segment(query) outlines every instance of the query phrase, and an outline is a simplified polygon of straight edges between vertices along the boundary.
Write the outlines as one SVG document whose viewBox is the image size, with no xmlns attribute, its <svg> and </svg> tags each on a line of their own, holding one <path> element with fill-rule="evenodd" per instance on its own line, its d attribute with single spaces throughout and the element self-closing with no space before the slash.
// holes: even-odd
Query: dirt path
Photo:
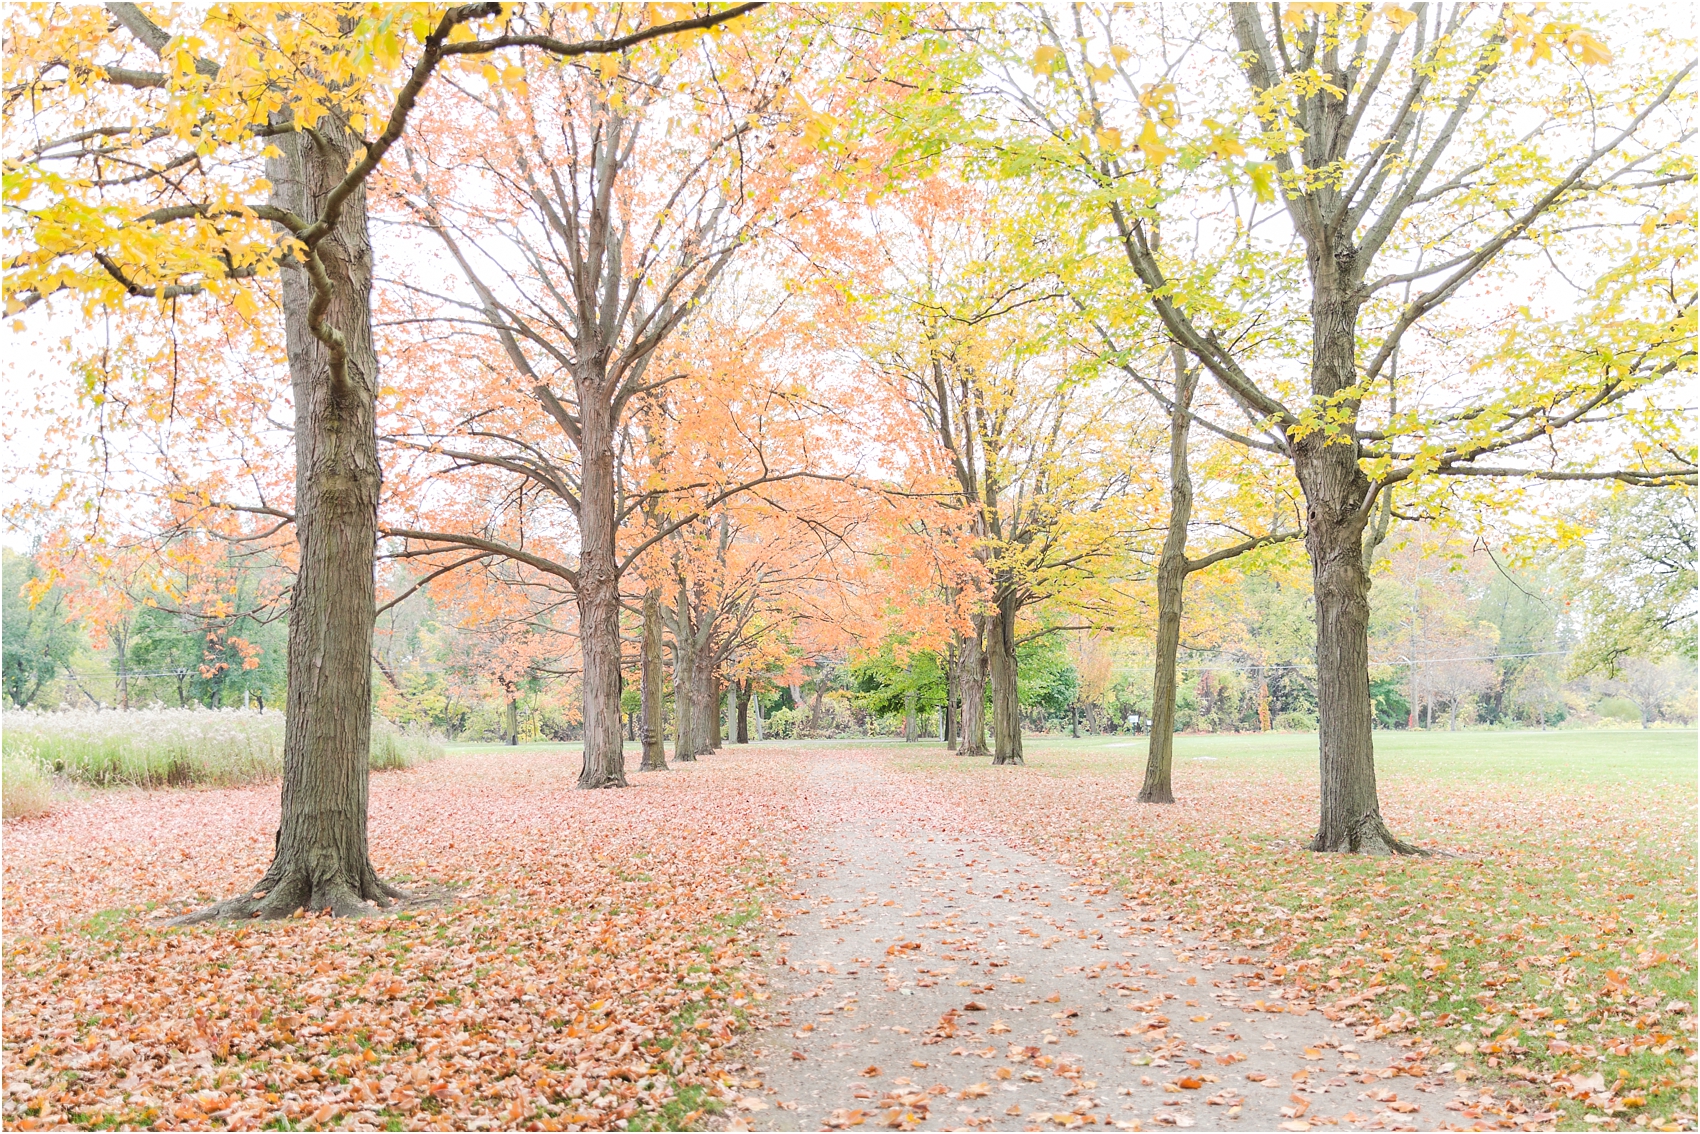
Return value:
<svg viewBox="0 0 1700 1134">
<path fill-rule="evenodd" d="M 754 1039 L 752 1071 L 766 1087 L 766 1110 L 751 1096 L 747 1120 L 767 1130 L 866 1127 L 1032 1129 L 1109 1125 L 1132 1130 L 1158 1126 L 1269 1130 L 1341 1125 L 1368 1129 L 1433 1128 L 1443 1121 L 1441 1078 L 1415 1079 L 1400 1073 L 1411 1061 L 1398 1046 L 1363 1041 L 1313 1010 L 1297 1016 L 1263 1003 L 1256 967 L 1161 934 L 1111 892 L 1090 892 L 1063 869 L 1013 847 L 907 777 L 884 771 L 879 756 L 827 751 L 811 753 L 805 812 L 814 841 L 793 864 L 802 882 L 774 974 L 774 1027 Z"/>
</svg>

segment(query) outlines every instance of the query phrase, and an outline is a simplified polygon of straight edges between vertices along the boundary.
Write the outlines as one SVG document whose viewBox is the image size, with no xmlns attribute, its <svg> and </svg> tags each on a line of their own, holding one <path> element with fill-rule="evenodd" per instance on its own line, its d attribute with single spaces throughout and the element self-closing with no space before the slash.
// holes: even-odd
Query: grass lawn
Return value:
<svg viewBox="0 0 1700 1134">
<path fill-rule="evenodd" d="M 1137 805 L 1146 744 L 1144 737 L 1029 737 L 1025 769 L 995 768 L 917 746 L 894 755 L 894 763 L 959 799 L 973 813 L 1121 890 L 1154 918 L 1255 958 L 1284 995 L 1342 1015 L 1361 1031 L 1406 1041 L 1469 1085 L 1492 1087 L 1503 1105 L 1517 1090 L 1538 1091 L 1566 1127 L 1695 1128 L 1696 734 L 1688 730 L 1377 733 L 1382 810 L 1395 831 L 1441 853 L 1427 858 L 1376 859 L 1317 855 L 1304 849 L 1317 815 L 1316 737 L 1293 734 L 1177 737 L 1174 807 Z"/>
<path fill-rule="evenodd" d="M 1596 730 L 1444 731 L 1377 731 L 1374 739 L 1378 771 L 1383 777 L 1411 775 L 1449 779 L 1458 777 L 1516 781 L 1532 778 L 1553 782 L 1605 781 L 1686 788 L 1691 795 L 1700 778 L 1700 734 L 1686 729 L 1600 729 Z M 1317 738 L 1313 732 L 1224 735 L 1179 735 L 1175 742 L 1177 769 L 1193 761 L 1256 762 L 1299 761 L 1313 768 L 1317 759 Z M 1070 737 L 1030 736 L 1023 741 L 1030 763 L 1043 765 L 1052 754 L 1069 754 L 1068 766 L 1082 768 L 1096 764 L 1079 760 L 1079 754 L 1099 754 L 1142 771 L 1148 742 L 1145 736 Z"/>
</svg>

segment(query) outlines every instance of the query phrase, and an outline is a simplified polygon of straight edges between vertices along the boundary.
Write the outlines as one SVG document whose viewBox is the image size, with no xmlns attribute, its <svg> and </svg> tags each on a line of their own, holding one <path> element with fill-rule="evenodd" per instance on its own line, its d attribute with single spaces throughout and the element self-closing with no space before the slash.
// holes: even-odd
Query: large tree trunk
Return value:
<svg viewBox="0 0 1700 1134">
<path fill-rule="evenodd" d="M 1320 822 L 1312 850 L 1360 853 L 1421 853 L 1415 847 L 1392 836 L 1380 814 L 1373 753 L 1371 700 L 1368 673 L 1369 578 L 1364 564 L 1363 543 L 1370 483 L 1359 464 L 1357 443 L 1318 430 L 1292 442 L 1294 467 L 1306 500 L 1306 545 L 1312 564 L 1316 615 L 1321 797 Z M 1324 395 L 1346 389 L 1353 381 L 1356 306 L 1328 284 L 1336 265 L 1311 265 L 1320 276 L 1313 299 L 1313 388 Z"/>
<path fill-rule="evenodd" d="M 617 512 L 612 411 L 605 388 L 608 378 L 599 362 L 591 362 L 579 377 L 581 478 L 579 515 L 580 543 L 578 598 L 582 663 L 584 746 L 579 788 L 627 787 L 620 721 L 621 666 L 619 580 L 616 543 Z"/>
<path fill-rule="evenodd" d="M 714 719 L 716 708 L 713 700 L 712 689 L 713 684 L 712 659 L 708 649 L 699 644 L 694 653 L 691 695 L 692 699 L 693 747 L 697 755 L 713 754 L 714 749 L 710 742 L 715 730 Z"/>
<path fill-rule="evenodd" d="M 987 755 L 985 711 L 986 693 L 986 661 L 983 647 L 989 618 L 977 615 L 973 617 L 973 633 L 964 638 L 961 660 L 959 664 L 959 680 L 961 707 L 960 728 L 960 751 L 963 756 L 978 757 Z"/>
<path fill-rule="evenodd" d="M 379 371 L 371 335 L 370 296 L 373 270 L 364 187 L 348 195 L 335 228 L 317 246 L 329 287 L 324 319 L 341 335 L 346 353 L 346 383 L 335 389 L 331 351 L 309 327 L 311 288 L 304 266 L 286 261 L 281 274 L 287 355 L 293 391 L 296 462 L 295 529 L 300 552 L 288 622 L 287 691 L 281 816 L 271 866 L 249 892 L 180 919 L 185 923 L 232 917 L 284 917 L 301 908 L 356 917 L 405 894 L 379 880 L 369 860 L 367 828 L 376 520 L 381 478 L 375 433 L 374 401 Z M 320 218 L 328 194 L 343 179 L 359 143 L 330 117 L 320 121 L 312 140 L 302 131 L 278 135 L 268 167 L 275 202 L 311 222 Z"/>
<path fill-rule="evenodd" d="M 694 635 L 689 628 L 686 616 L 681 612 L 679 626 L 675 633 L 674 691 L 675 699 L 675 738 L 674 761 L 696 761 L 697 751 L 693 688 L 695 664 Z M 681 602 L 683 602 L 683 591 L 681 587 Z"/>
<path fill-rule="evenodd" d="M 753 679 L 747 679 L 736 685 L 737 710 L 735 740 L 736 744 L 746 744 L 750 743 L 749 728 L 749 712 L 753 691 Z"/>
<path fill-rule="evenodd" d="M 1186 547 L 1194 494 L 1188 455 L 1191 403 L 1199 374 L 1186 368 L 1184 356 L 1175 351 L 1175 399 L 1171 412 L 1170 445 L 1170 511 L 1166 536 L 1159 563 L 1157 584 L 1158 618 L 1153 679 L 1153 703 L 1147 769 L 1138 801 L 1148 803 L 1174 803 L 1171 783 L 1178 652 L 1187 568 Z"/>
<path fill-rule="evenodd" d="M 905 693 L 905 704 L 904 739 L 906 743 L 914 743 L 918 738 L 918 728 L 916 710 L 916 693 L 912 690 Z"/>
<path fill-rule="evenodd" d="M 999 588 L 996 612 L 987 624 L 987 642 L 993 706 L 993 764 L 1024 764 L 1014 634 L 1017 605 L 1013 589 Z"/>
<path fill-rule="evenodd" d="M 642 756 L 640 771 L 667 770 L 663 731 L 663 695 L 662 629 L 660 609 L 660 592 L 658 588 L 649 588 L 645 593 L 643 601 L 643 630 L 640 684 L 642 731 Z"/>
<path fill-rule="evenodd" d="M 518 711 L 517 698 L 510 692 L 505 709 L 505 717 L 504 728 L 506 745 L 513 746 L 518 746 Z"/>
</svg>

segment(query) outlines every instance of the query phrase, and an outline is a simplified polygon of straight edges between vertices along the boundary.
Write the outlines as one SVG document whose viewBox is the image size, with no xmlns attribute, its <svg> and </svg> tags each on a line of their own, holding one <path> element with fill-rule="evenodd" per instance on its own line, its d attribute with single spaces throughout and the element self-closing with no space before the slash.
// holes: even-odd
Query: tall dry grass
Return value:
<svg viewBox="0 0 1700 1134">
<path fill-rule="evenodd" d="M 123 785 L 147 788 L 194 785 L 233 786 L 281 776 L 283 764 L 284 713 L 276 711 L 153 708 L 125 712 L 93 709 L 6 712 L 0 722 L 5 768 L 3 787 L 6 817 L 44 810 L 53 776 L 78 784 L 96 787 Z M 381 717 L 374 719 L 370 764 L 376 770 L 401 769 L 443 755 L 442 743 L 425 734 L 402 730 Z"/>
</svg>

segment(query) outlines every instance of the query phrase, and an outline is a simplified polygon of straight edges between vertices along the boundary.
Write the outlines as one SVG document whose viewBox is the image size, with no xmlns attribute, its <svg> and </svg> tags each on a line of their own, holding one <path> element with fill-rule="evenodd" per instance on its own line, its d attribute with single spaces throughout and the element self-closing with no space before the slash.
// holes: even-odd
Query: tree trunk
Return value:
<svg viewBox="0 0 1700 1134">
<path fill-rule="evenodd" d="M 1391 834 L 1380 814 L 1373 751 L 1368 663 L 1369 578 L 1364 566 L 1363 537 L 1371 482 L 1360 468 L 1356 442 L 1318 430 L 1292 442 L 1294 468 L 1306 499 L 1306 546 L 1312 563 L 1317 629 L 1316 646 L 1321 795 L 1319 828 L 1311 849 L 1357 853 L 1421 853 Z M 1313 390 L 1326 396 L 1348 388 L 1355 378 L 1355 302 L 1342 297 L 1339 286 L 1329 283 L 1338 266 L 1312 264 L 1319 277 L 1313 295 Z"/>
<path fill-rule="evenodd" d="M 581 479 L 578 515 L 580 531 L 578 599 L 582 661 L 584 746 L 579 788 L 627 787 L 620 722 L 621 662 L 619 581 L 616 544 L 617 512 L 614 465 L 615 432 L 603 357 L 587 360 L 576 380 L 579 392 Z"/>
<path fill-rule="evenodd" d="M 1175 350 L 1175 396 L 1170 425 L 1170 510 L 1166 535 L 1159 562 L 1157 584 L 1158 619 L 1153 676 L 1153 696 L 1146 775 L 1138 801 L 1167 804 L 1175 802 L 1171 784 L 1177 676 L 1177 661 L 1187 570 L 1186 547 L 1194 494 L 1189 461 L 1190 410 L 1199 372 L 1186 369 L 1184 356 Z"/>
<path fill-rule="evenodd" d="M 737 696 L 737 710 L 735 742 L 739 744 L 746 744 L 750 743 L 749 728 L 749 710 L 753 692 L 753 678 L 744 681 L 736 686 Z"/>
<path fill-rule="evenodd" d="M 948 750 L 955 751 L 958 746 L 957 707 L 959 695 L 960 635 L 955 636 L 947 651 L 945 682 L 946 694 L 941 710 L 941 740 Z"/>
<path fill-rule="evenodd" d="M 506 743 L 510 746 L 517 746 L 519 742 L 518 737 L 518 713 L 517 698 L 510 695 L 507 701 L 505 711 L 505 723 Z"/>
<path fill-rule="evenodd" d="M 725 698 L 723 685 L 718 675 L 711 675 L 709 679 L 709 696 L 711 711 L 709 717 L 710 729 L 708 739 L 708 750 L 717 751 L 723 744 L 722 712 Z"/>
<path fill-rule="evenodd" d="M 919 738 L 918 730 L 915 692 L 912 690 L 905 693 L 905 699 L 904 710 L 905 714 L 904 729 L 904 739 L 906 743 L 913 743 Z"/>
<path fill-rule="evenodd" d="M 667 770 L 663 733 L 663 695 L 662 629 L 660 609 L 660 592 L 658 588 L 650 588 L 645 593 L 643 601 L 643 630 L 640 684 L 642 728 L 642 755 L 640 771 Z"/>
<path fill-rule="evenodd" d="M 987 636 L 993 707 L 993 764 L 1024 764 L 1014 636 L 1014 627 L 1017 610 L 1016 598 L 1012 588 L 1000 588 L 997 598 L 997 613 L 988 621 Z"/>
<path fill-rule="evenodd" d="M 675 698 L 675 740 L 674 761 L 695 762 L 697 754 L 693 685 L 695 664 L 694 636 L 688 626 L 688 621 L 681 606 L 680 625 L 675 634 L 674 690 Z"/>
<path fill-rule="evenodd" d="M 964 638 L 961 660 L 959 664 L 959 680 L 961 704 L 960 731 L 960 751 L 963 756 L 978 757 L 987 755 L 985 716 L 986 686 L 986 661 L 983 646 L 989 620 L 984 616 L 977 615 L 972 618 L 974 632 Z"/>
<path fill-rule="evenodd" d="M 119 633 L 113 635 L 116 648 L 116 657 L 120 694 L 120 703 L 123 711 L 128 711 L 130 707 L 129 684 L 129 672 L 127 658 L 128 634 Z"/>
<path fill-rule="evenodd" d="M 249 892 L 179 919 L 184 924 L 221 918 L 284 917 L 302 908 L 356 917 L 405 894 L 378 879 L 368 853 L 369 746 L 372 714 L 371 651 L 375 613 L 376 516 L 381 476 L 374 428 L 378 365 L 372 342 L 370 297 L 373 270 L 364 187 L 347 196 L 337 223 L 317 247 L 328 286 L 325 321 L 340 334 L 346 354 L 345 383 L 336 389 L 330 348 L 313 335 L 308 317 L 313 292 L 304 265 L 286 260 L 281 273 L 287 356 L 293 392 L 296 463 L 295 527 L 299 553 L 288 622 L 287 693 L 281 816 L 272 864 Z M 319 218 L 330 191 L 344 178 L 359 142 L 332 118 L 321 119 L 311 141 L 304 132 L 284 133 L 271 140 L 277 155 L 267 160 L 274 202 L 311 222 Z"/>
<path fill-rule="evenodd" d="M 713 754 L 714 749 L 710 742 L 717 729 L 715 720 L 716 708 L 713 698 L 713 685 L 712 660 L 707 649 L 699 645 L 695 651 L 693 670 L 692 693 L 693 746 L 697 755 Z"/>
</svg>

